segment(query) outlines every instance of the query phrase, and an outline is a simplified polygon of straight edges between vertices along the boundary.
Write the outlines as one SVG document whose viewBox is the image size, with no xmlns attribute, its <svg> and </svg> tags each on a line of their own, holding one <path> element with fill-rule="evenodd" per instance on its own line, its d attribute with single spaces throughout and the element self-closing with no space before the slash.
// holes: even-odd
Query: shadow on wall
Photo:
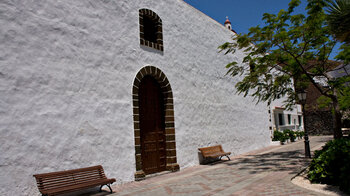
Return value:
<svg viewBox="0 0 350 196">
<path fill-rule="evenodd" d="M 150 52 L 162 55 L 163 56 L 164 55 L 163 51 L 157 50 L 153 48 L 141 45 L 140 44 L 140 48 L 148 52 Z"/>
</svg>

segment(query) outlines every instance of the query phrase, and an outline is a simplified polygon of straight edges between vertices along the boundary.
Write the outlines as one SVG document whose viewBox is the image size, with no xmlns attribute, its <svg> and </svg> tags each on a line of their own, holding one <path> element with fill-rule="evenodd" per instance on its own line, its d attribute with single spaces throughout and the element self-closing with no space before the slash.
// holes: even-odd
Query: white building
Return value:
<svg viewBox="0 0 350 196">
<path fill-rule="evenodd" d="M 43 1 L 18 1 L 2 0 L 0 4 L 0 134 L 0 195 L 39 195 L 33 174 L 72 169 L 101 164 L 105 168 L 106 176 L 117 179 L 117 184 L 144 178 L 148 174 L 168 170 L 176 171 L 183 168 L 199 164 L 197 148 L 218 144 L 235 155 L 270 145 L 271 137 L 268 110 L 265 103 L 256 105 L 250 97 L 245 98 L 235 93 L 234 85 L 239 79 L 225 76 L 227 63 L 242 58 L 243 52 L 237 52 L 235 56 L 218 53 L 217 47 L 230 39 L 234 33 L 181 0 L 107 1 L 84 0 L 68 1 L 47 0 Z M 148 153 L 146 149 L 150 149 L 157 153 Z"/>
<path fill-rule="evenodd" d="M 270 130 L 277 130 L 282 131 L 286 129 L 292 130 L 295 131 L 304 130 L 302 114 L 302 109 L 300 105 L 296 105 L 292 110 L 287 110 L 279 100 L 276 100 L 278 101 L 272 103 L 269 110 L 270 116 L 270 120 L 272 125 L 272 129 Z"/>
</svg>

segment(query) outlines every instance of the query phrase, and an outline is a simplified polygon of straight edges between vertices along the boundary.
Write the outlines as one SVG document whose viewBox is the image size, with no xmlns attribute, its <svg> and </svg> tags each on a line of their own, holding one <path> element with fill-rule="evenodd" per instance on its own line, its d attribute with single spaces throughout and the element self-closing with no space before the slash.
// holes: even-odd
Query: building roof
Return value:
<svg viewBox="0 0 350 196">
<path fill-rule="evenodd" d="M 327 73 L 330 77 L 335 78 L 343 77 L 345 76 L 349 76 L 350 72 L 350 64 L 346 65 L 342 64 L 338 66 L 331 71 Z"/>
<path fill-rule="evenodd" d="M 224 24 L 228 24 L 227 23 L 231 24 L 231 23 L 228 18 L 227 16 L 226 19 L 226 20 Z"/>
</svg>

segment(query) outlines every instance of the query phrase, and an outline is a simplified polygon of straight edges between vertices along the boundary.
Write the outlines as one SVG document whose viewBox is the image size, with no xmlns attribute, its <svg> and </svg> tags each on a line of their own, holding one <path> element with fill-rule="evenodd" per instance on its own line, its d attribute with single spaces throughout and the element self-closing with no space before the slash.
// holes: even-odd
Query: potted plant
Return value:
<svg viewBox="0 0 350 196">
<path fill-rule="evenodd" d="M 288 140 L 288 136 L 284 133 L 281 133 L 280 140 L 281 145 L 284 145 L 287 140 Z"/>
<path fill-rule="evenodd" d="M 271 140 L 276 141 L 280 141 L 281 145 L 283 145 L 285 143 L 286 139 L 285 134 L 283 132 L 276 130 L 275 130 L 273 135 L 273 139 Z"/>
<path fill-rule="evenodd" d="M 302 139 L 303 138 L 305 133 L 303 132 L 305 131 L 300 131 L 300 139 Z"/>
<path fill-rule="evenodd" d="M 291 130 L 289 133 L 289 136 L 291 140 L 291 142 L 295 142 L 296 137 L 296 133 L 295 132 Z"/>
</svg>

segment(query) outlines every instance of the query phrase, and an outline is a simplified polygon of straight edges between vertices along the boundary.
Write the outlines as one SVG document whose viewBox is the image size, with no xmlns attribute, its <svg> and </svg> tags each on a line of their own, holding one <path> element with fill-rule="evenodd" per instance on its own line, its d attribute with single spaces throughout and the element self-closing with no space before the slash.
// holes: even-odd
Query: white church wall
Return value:
<svg viewBox="0 0 350 196">
<path fill-rule="evenodd" d="M 5 0 L 0 3 L 0 44 L 0 92 L 0 195 L 39 195 L 33 174 L 77 168 L 99 164 L 103 165 L 107 176 L 116 178 L 118 184 L 134 180 L 135 164 L 134 135 L 132 103 L 132 87 L 135 76 L 142 67 L 149 65 L 157 67 L 163 71 L 169 80 L 173 90 L 174 102 L 177 160 L 181 168 L 199 164 L 198 159 L 197 148 L 221 143 L 225 151 L 230 151 L 235 155 L 269 145 L 270 141 L 267 107 L 264 103 L 256 105 L 251 98 L 235 94 L 234 84 L 238 79 L 225 76 L 227 63 L 243 57 L 240 52 L 235 56 L 218 53 L 217 47 L 230 39 L 233 34 L 221 25 L 180 0 L 153 1 L 56 1 L 52 0 L 40 1 L 15 1 Z M 163 25 L 164 52 L 141 46 L 139 42 L 139 12 L 141 8 L 151 9 L 161 17 Z"/>
</svg>

